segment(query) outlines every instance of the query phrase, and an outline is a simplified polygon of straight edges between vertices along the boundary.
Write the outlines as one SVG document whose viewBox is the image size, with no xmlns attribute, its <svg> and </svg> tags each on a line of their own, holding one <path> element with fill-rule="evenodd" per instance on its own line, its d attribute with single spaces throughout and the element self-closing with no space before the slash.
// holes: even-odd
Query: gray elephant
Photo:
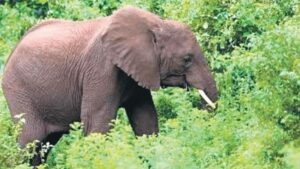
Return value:
<svg viewBox="0 0 300 169">
<path fill-rule="evenodd" d="M 2 86 L 12 117 L 21 113 L 25 113 L 24 117 L 26 121 L 18 140 L 19 144 L 23 146 L 35 140 L 46 141 L 55 137 L 49 137 L 53 133 L 69 131 L 69 124 L 78 121 L 83 122 L 85 134 L 96 132 L 106 133 L 110 128 L 109 123 L 116 118 L 117 108 L 124 107 L 134 132 L 137 136 L 158 133 L 158 121 L 150 90 L 156 90 L 163 86 L 193 87 L 199 89 L 201 94 L 208 104 L 214 107 L 214 103 L 218 97 L 216 85 L 211 73 L 194 35 L 186 25 L 170 20 L 164 20 L 149 12 L 131 7 L 126 7 L 116 11 L 110 16 L 98 19 L 85 21 L 78 21 L 52 20 L 43 22 L 30 29 L 15 48 L 7 62 L 4 72 Z"/>
</svg>

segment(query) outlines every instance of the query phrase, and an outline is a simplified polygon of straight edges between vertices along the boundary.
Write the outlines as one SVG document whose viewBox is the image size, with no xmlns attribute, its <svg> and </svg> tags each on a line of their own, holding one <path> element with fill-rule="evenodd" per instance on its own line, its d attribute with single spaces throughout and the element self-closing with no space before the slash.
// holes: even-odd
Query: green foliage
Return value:
<svg viewBox="0 0 300 169">
<path fill-rule="evenodd" d="M 293 0 L 283 1 L 269 1 L 247 0 L 235 1 L 213 0 L 208 0 L 192 1 L 186 0 L 182 1 L 176 0 L 170 0 L 170 2 L 164 5 L 164 17 L 180 20 L 190 25 L 192 29 L 197 35 L 204 49 L 205 50 L 211 53 L 218 52 L 222 53 L 231 52 L 235 46 L 241 46 L 248 47 L 249 39 L 250 35 L 255 35 L 260 34 L 266 30 L 274 28 L 276 24 L 283 20 L 286 15 L 292 15 L 296 9 L 293 8 L 297 2 Z"/>
<path fill-rule="evenodd" d="M 42 0 L 18 1 L 12 1 L 8 0 L 4 5 L 0 5 L 0 64 L 2 68 L 10 52 L 21 37 L 32 25 L 38 22 L 43 18 L 57 18 L 77 20 L 82 20 L 110 15 L 114 10 L 126 5 L 133 5 L 153 12 L 164 18 L 169 18 L 181 21 L 188 24 L 197 37 L 215 75 L 220 93 L 217 110 L 211 113 L 199 109 L 199 95 L 193 90 L 188 92 L 177 88 L 169 88 L 153 93 L 154 101 L 159 115 L 160 134 L 156 136 L 145 136 L 136 138 L 133 133 L 123 109 L 119 111 L 118 117 L 113 123 L 113 128 L 107 135 L 95 134 L 85 137 L 82 133 L 82 127 L 80 123 L 74 123 L 69 134 L 65 135 L 51 151 L 47 160 L 40 168 L 135 168 L 151 168 L 155 169 L 168 168 L 250 168 L 300 168 L 299 160 L 300 152 L 300 33 L 300 19 L 299 2 L 295 0 L 243 0 L 239 1 L 215 0 L 148 0 L 144 1 L 120 0 L 91 0 L 79 1 L 75 0 L 59 1 Z M 16 142 L 17 136 L 21 128 L 21 123 L 14 125 L 11 120 L 5 100 L 0 92 L 0 168 L 29 168 L 27 163 L 31 155 L 32 145 L 25 149 L 20 149 Z"/>
<path fill-rule="evenodd" d="M 150 11 L 159 15 L 162 16 L 164 12 L 163 5 L 163 4 L 167 3 L 167 0 L 146 0 L 148 1 L 140 0 L 124 0 L 122 4 L 124 6 L 129 5 L 127 4 L 134 6 Z"/>
<path fill-rule="evenodd" d="M 86 4 L 82 1 L 49 1 L 49 6 L 48 17 L 53 18 L 62 18 L 66 19 L 79 20 L 95 18 L 101 16 L 100 12 L 97 8 L 86 6 Z"/>
<path fill-rule="evenodd" d="M 283 151 L 286 155 L 285 161 L 287 164 L 289 168 L 294 168 L 299 169 L 300 167 L 299 159 L 300 153 L 300 139 L 299 139 L 292 141 L 289 145 L 285 146 L 285 147 Z"/>
<path fill-rule="evenodd" d="M 22 3 L 15 5 L 15 8 L 11 8 L 7 5 L 0 5 L 0 29 L 1 27 L 0 34 L 0 56 L 1 71 L 3 68 L 3 66 L 5 62 L 9 55 L 9 53 L 14 46 L 16 42 L 20 39 L 21 35 L 25 33 L 26 30 L 30 28 L 36 19 L 30 16 L 30 14 L 31 10 Z"/>
</svg>

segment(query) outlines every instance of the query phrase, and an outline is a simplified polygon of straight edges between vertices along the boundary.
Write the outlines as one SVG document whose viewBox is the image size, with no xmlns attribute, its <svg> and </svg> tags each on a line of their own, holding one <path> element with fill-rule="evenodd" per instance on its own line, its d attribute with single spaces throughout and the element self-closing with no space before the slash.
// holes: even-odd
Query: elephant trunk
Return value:
<svg viewBox="0 0 300 169">
<path fill-rule="evenodd" d="M 205 64 L 206 65 L 196 66 L 198 65 L 192 66 L 192 67 L 188 73 L 186 75 L 186 80 L 189 85 L 199 90 L 199 93 L 200 95 L 207 104 L 214 109 L 216 108 L 215 102 L 217 101 L 218 97 L 218 91 L 216 85 L 216 83 L 207 65 Z"/>
</svg>

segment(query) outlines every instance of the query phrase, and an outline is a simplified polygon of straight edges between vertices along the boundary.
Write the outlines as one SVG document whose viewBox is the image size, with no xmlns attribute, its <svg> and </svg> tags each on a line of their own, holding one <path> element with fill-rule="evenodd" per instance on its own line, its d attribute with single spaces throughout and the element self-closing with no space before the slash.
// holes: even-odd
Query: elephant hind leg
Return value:
<svg viewBox="0 0 300 169">
<path fill-rule="evenodd" d="M 18 138 L 18 143 L 19 143 L 21 147 L 25 147 L 27 144 L 32 142 L 36 140 L 42 141 L 43 140 L 47 137 L 48 134 L 46 128 L 45 123 L 41 120 L 35 118 L 31 118 L 30 115 L 26 114 L 25 115 L 25 123 L 20 134 Z"/>
<path fill-rule="evenodd" d="M 20 135 L 18 140 L 21 147 L 27 146 L 25 145 L 36 140 L 38 140 L 37 144 L 36 142 L 35 154 L 31 160 L 30 158 L 30 165 L 33 166 L 37 166 L 47 159 L 47 155 L 50 150 L 48 149 L 47 153 L 42 156 L 40 154 L 41 148 L 42 150 L 42 145 L 45 145 L 48 141 L 51 145 L 55 145 L 62 136 L 62 135 L 67 133 L 67 131 L 55 131 L 49 130 L 49 125 L 42 121 L 36 120 L 32 123 L 30 121 L 26 123 Z"/>
<path fill-rule="evenodd" d="M 35 154 L 31 160 L 30 158 L 30 165 L 35 166 L 39 166 L 37 165 L 41 164 L 42 160 L 39 154 L 40 149 L 41 151 L 41 147 L 43 140 L 47 137 L 48 133 L 47 133 L 45 125 L 42 121 L 38 120 L 33 120 L 26 118 L 26 121 L 20 134 L 18 138 L 18 142 L 23 149 L 28 143 L 31 143 L 36 140 L 40 141 L 36 143 Z"/>
<path fill-rule="evenodd" d="M 8 106 L 12 116 L 13 120 L 13 121 L 17 123 L 20 119 L 16 118 L 22 114 L 24 115 L 20 118 L 25 118 L 25 122 L 23 126 L 20 134 L 18 138 L 18 142 L 21 147 L 25 147 L 28 143 L 32 142 L 35 140 L 41 140 L 45 138 L 47 134 L 45 124 L 43 120 L 36 115 L 38 115 L 37 111 L 34 107 L 32 101 L 30 97 L 30 93 L 26 90 L 18 86 L 15 86 L 15 88 L 9 87 L 7 85 L 3 85 L 4 94 L 8 103 Z"/>
<path fill-rule="evenodd" d="M 20 145 L 24 147 L 25 145 L 34 141 L 34 140 L 38 140 L 37 144 L 36 145 L 35 154 L 31 160 L 30 158 L 30 165 L 32 166 L 36 166 L 40 165 L 43 161 L 46 161 L 48 153 L 49 153 L 50 149 L 47 150 L 46 154 L 43 154 L 43 156 L 39 155 L 42 148 L 42 146 L 49 142 L 51 145 L 55 145 L 59 140 L 62 136 L 64 134 L 69 133 L 67 132 L 69 131 L 62 127 L 58 126 L 54 126 L 46 123 L 46 122 L 40 120 L 36 120 L 32 123 L 25 123 L 25 125 L 23 129 L 19 138 L 19 141 Z"/>
<path fill-rule="evenodd" d="M 39 165 L 42 161 L 38 153 L 41 148 L 42 143 L 45 141 L 50 133 L 56 131 L 60 129 L 60 126 L 52 126 L 48 124 L 40 117 L 41 113 L 35 108 L 33 103 L 30 97 L 30 93 L 26 90 L 21 88 L 15 89 L 10 88 L 6 88 L 4 93 L 7 100 L 9 109 L 13 118 L 14 122 L 18 122 L 19 118 L 15 118 L 21 113 L 25 114 L 21 117 L 25 119 L 25 122 L 22 128 L 21 132 L 18 137 L 18 142 L 21 148 L 23 148 L 29 143 L 31 143 L 36 140 L 40 142 L 36 144 L 36 148 L 35 152 L 36 154 L 30 161 L 30 165 L 35 166 Z"/>
</svg>

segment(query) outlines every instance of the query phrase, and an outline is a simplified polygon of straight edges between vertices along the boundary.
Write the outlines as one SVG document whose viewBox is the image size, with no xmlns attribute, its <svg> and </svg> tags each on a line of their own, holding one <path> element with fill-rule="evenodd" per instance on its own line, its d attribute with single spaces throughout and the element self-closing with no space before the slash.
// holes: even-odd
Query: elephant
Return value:
<svg viewBox="0 0 300 169">
<path fill-rule="evenodd" d="M 194 35 L 187 25 L 173 20 L 163 19 L 152 13 L 138 8 L 127 6 L 114 11 L 112 15 L 91 20 L 79 21 L 71 21 L 56 19 L 44 21 L 34 26 L 24 35 L 11 54 L 5 66 L 2 83 L 3 91 L 13 120 L 17 122 L 16 115 L 23 113 L 26 121 L 18 138 L 18 142 L 22 148 L 28 143 L 37 140 L 44 142 L 50 139 L 57 139 L 50 134 L 69 131 L 71 122 L 79 121 L 83 123 L 83 130 L 86 135 L 97 132 L 106 133 L 111 128 L 109 124 L 116 116 L 117 110 L 121 107 L 125 109 L 131 126 L 136 136 L 156 134 L 159 132 L 157 113 L 152 99 L 151 92 L 163 87 L 177 86 L 183 88 L 195 88 L 199 90 L 200 94 L 209 105 L 214 107 L 218 97 L 218 92 L 214 78 L 206 60 Z"/>
</svg>

